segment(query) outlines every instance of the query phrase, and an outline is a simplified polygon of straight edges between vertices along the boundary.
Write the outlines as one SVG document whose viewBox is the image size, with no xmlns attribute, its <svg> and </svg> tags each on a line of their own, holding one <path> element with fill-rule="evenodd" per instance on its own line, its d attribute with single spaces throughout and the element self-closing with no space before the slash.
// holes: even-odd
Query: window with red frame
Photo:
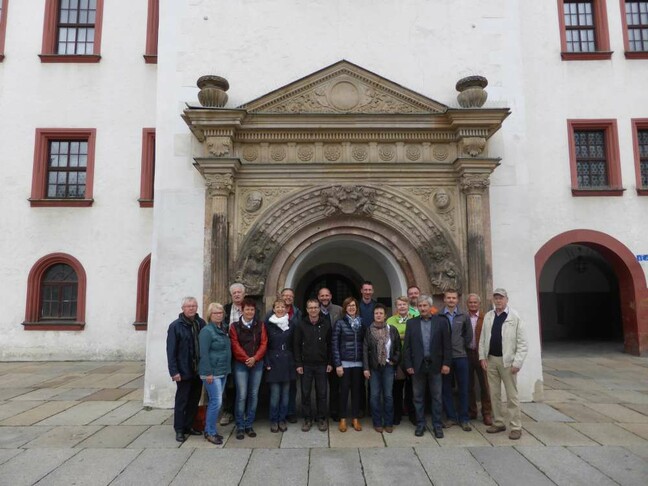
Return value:
<svg viewBox="0 0 648 486">
<path fill-rule="evenodd" d="M 579 189 L 599 189 L 609 187 L 605 141 L 605 132 L 602 130 L 586 131 L 576 130 L 574 133 L 574 142 L 576 154 L 577 177 Z"/>
<path fill-rule="evenodd" d="M 628 40 L 627 50 L 633 52 L 644 52 L 648 51 L 648 1 L 633 1 L 627 0 L 625 3 L 625 16 Z"/>
<path fill-rule="evenodd" d="M 57 54 L 68 54 L 85 55 L 94 53 L 95 26 L 97 10 L 96 0 L 60 0 L 57 27 Z"/>
<path fill-rule="evenodd" d="M 159 0 L 148 0 L 147 30 L 146 37 L 146 41 L 144 59 L 147 64 L 157 64 L 158 46 L 159 16 Z"/>
<path fill-rule="evenodd" d="M 57 320 L 76 320 L 77 314 L 77 306 L 78 278 L 73 268 L 66 264 L 60 263 L 52 266 L 46 271 L 42 280 L 41 287 L 40 320 L 52 319 Z"/>
<path fill-rule="evenodd" d="M 637 131 L 637 137 L 639 152 L 640 169 L 641 183 L 641 188 L 648 188 L 648 129 L 646 129 Z"/>
<path fill-rule="evenodd" d="M 7 17 L 7 10 L 8 0 L 0 0 L 0 63 L 4 58 L 4 51 L 5 37 Z"/>
<path fill-rule="evenodd" d="M 46 197 L 60 199 L 84 199 L 86 191 L 86 175 L 88 159 L 88 141 L 80 140 L 50 140 L 48 152 L 47 191 Z"/>
<path fill-rule="evenodd" d="M 558 0 L 560 32 L 561 38 L 561 56 L 563 60 L 593 60 L 610 59 L 612 53 L 609 49 L 609 39 L 606 4 L 605 0 Z"/>
</svg>

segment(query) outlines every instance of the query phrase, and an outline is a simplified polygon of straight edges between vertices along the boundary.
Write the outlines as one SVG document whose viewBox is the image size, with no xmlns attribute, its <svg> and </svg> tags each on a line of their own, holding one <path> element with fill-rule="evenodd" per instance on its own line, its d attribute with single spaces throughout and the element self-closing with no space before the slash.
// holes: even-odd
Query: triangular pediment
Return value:
<svg viewBox="0 0 648 486">
<path fill-rule="evenodd" d="M 250 113 L 285 113 L 289 114 L 304 113 L 340 114 L 344 113 L 363 114 L 425 114 L 444 113 L 448 108 L 444 105 L 345 60 L 343 60 L 238 107 Z"/>
</svg>

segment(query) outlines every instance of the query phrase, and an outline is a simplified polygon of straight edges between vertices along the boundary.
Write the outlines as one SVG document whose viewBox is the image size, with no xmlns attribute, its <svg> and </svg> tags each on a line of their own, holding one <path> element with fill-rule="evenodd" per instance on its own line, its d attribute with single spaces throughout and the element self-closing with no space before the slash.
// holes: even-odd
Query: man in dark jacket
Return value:
<svg viewBox="0 0 648 486">
<path fill-rule="evenodd" d="M 199 339 L 199 333 L 206 323 L 197 313 L 198 306 L 197 301 L 194 297 L 185 297 L 182 301 L 182 311 L 177 319 L 169 325 L 167 337 L 167 357 L 169 374 L 177 386 L 174 411 L 174 426 L 177 442 L 184 442 L 187 435 L 202 435 L 202 431 L 197 431 L 192 428 L 202 391 L 202 382 L 198 373 L 198 367 L 200 356 Z"/>
<path fill-rule="evenodd" d="M 297 374 L 301 375 L 302 413 L 305 419 L 301 430 L 305 432 L 310 430 L 314 418 L 318 420 L 318 427 L 320 431 L 325 431 L 329 428 L 326 417 L 327 391 L 327 374 L 331 372 L 331 326 L 328 320 L 323 318 L 320 313 L 320 303 L 314 299 L 308 299 L 306 306 L 307 314 L 298 325 L 295 330 L 294 347 L 294 355 Z M 311 406 L 311 390 L 313 382 L 315 382 L 317 413 L 314 417 Z"/>
<path fill-rule="evenodd" d="M 321 288 L 318 292 L 317 298 L 320 305 L 320 314 L 330 325 L 332 331 L 337 321 L 343 317 L 343 312 L 340 306 L 332 303 L 332 292 L 327 288 Z M 328 399 L 329 401 L 329 410 L 332 420 L 339 421 L 339 409 L 340 379 L 335 372 L 328 375 L 329 391 Z"/>
<path fill-rule="evenodd" d="M 416 410 L 417 424 L 415 435 L 419 437 L 424 434 L 426 424 L 424 407 L 426 384 L 428 384 L 432 398 L 432 422 L 435 438 L 442 438 L 443 434 L 441 417 L 442 403 L 442 375 L 449 374 L 452 357 L 449 320 L 444 316 L 431 314 L 430 310 L 434 304 L 431 297 L 423 295 L 418 300 L 418 309 L 421 315 L 407 321 L 403 354 L 403 364 L 408 374 L 412 376 L 414 397 L 414 405 Z"/>
</svg>

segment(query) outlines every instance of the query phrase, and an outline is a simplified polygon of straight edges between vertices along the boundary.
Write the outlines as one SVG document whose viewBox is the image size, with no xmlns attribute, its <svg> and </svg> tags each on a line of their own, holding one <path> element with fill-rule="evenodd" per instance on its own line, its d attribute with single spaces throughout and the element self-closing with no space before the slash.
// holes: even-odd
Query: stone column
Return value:
<svg viewBox="0 0 648 486">
<path fill-rule="evenodd" d="M 489 185 L 488 174 L 464 174 L 460 180 L 460 186 L 466 197 L 467 231 L 468 290 L 468 292 L 479 294 L 484 302 L 488 297 L 488 288 L 490 269 L 487 263 L 487 243 L 486 238 L 489 233 L 484 223 L 490 221 L 487 193 Z"/>
<path fill-rule="evenodd" d="M 229 297 L 228 290 L 228 262 L 229 258 L 228 247 L 228 200 L 232 190 L 234 180 L 232 172 L 204 174 L 206 183 L 205 241 L 204 290 L 203 303 L 207 304 L 213 301 L 223 303 L 227 302 Z"/>
</svg>

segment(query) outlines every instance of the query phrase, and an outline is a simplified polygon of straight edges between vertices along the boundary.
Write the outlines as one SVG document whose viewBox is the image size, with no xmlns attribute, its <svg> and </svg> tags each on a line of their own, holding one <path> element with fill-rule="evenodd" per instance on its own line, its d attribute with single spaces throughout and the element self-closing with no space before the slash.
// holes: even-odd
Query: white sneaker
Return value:
<svg viewBox="0 0 648 486">
<path fill-rule="evenodd" d="M 233 420 L 233 416 L 231 413 L 227 412 L 223 412 L 223 413 L 220 419 L 219 424 L 223 426 L 229 425 Z"/>
</svg>

